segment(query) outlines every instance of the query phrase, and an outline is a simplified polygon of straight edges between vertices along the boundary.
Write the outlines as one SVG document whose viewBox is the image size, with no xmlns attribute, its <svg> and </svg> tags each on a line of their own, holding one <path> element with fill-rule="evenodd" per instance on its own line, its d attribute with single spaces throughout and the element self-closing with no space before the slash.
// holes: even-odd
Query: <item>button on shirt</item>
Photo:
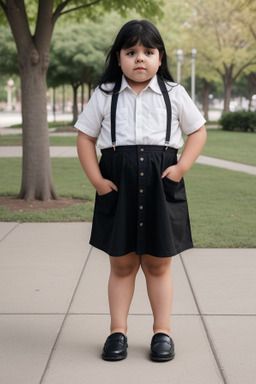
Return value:
<svg viewBox="0 0 256 384">
<path fill-rule="evenodd" d="M 165 145 L 166 127 L 166 116 L 167 114 L 164 99 L 157 81 L 157 76 L 153 77 L 150 82 L 142 92 L 138 95 L 132 90 L 123 75 L 117 106 L 116 117 L 116 145 Z M 167 82 L 166 84 L 172 107 L 172 118 L 170 147 L 181 148 L 184 144 L 182 136 L 182 131 L 188 135 L 194 132 L 204 125 L 205 121 L 202 115 L 185 90 L 181 85 L 175 83 Z M 107 148 L 112 146 L 111 137 L 111 121 L 110 114 L 112 94 L 107 94 L 103 91 L 97 88 L 83 111 L 75 125 L 77 129 L 92 137 L 98 137 L 97 146 L 101 149 Z M 107 84 L 102 86 L 103 89 L 112 90 L 115 84 Z"/>
</svg>

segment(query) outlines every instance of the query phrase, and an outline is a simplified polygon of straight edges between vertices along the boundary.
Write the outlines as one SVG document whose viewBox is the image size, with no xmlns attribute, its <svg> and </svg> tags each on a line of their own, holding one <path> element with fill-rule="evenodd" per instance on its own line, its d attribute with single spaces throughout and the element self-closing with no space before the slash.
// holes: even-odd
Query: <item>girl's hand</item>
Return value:
<svg viewBox="0 0 256 384">
<path fill-rule="evenodd" d="M 117 192 L 118 190 L 117 186 L 111 181 L 107 179 L 102 179 L 102 180 L 100 184 L 96 189 L 99 196 L 102 195 L 106 194 L 114 190 Z"/>
<path fill-rule="evenodd" d="M 178 166 L 178 164 L 168 167 L 164 172 L 163 171 L 162 178 L 166 177 L 170 179 L 175 182 L 179 182 L 183 176 L 183 175 L 180 170 Z"/>
</svg>

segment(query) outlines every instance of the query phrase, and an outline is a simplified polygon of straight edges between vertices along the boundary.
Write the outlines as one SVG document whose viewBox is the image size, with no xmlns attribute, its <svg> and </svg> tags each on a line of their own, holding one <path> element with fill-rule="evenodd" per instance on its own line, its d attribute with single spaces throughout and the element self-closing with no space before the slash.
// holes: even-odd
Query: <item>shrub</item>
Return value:
<svg viewBox="0 0 256 384">
<path fill-rule="evenodd" d="M 240 111 L 236 112 L 233 112 L 224 114 L 221 118 L 219 122 L 222 127 L 223 130 L 230 131 L 254 132 L 256 132 L 256 112 L 244 111 Z"/>
</svg>

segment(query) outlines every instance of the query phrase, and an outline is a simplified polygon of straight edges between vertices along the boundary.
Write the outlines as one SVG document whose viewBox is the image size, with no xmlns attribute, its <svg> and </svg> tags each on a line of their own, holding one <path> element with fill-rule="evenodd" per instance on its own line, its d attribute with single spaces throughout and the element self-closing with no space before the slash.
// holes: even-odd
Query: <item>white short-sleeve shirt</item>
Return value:
<svg viewBox="0 0 256 384">
<path fill-rule="evenodd" d="M 138 95 L 132 90 L 123 75 L 117 106 L 116 117 L 116 145 L 165 145 L 166 129 L 166 106 L 156 76 L 153 77 L 145 89 Z M 184 144 L 182 136 L 182 131 L 188 135 L 194 132 L 204 125 L 206 121 L 185 90 L 181 85 L 175 83 L 167 82 L 166 86 L 168 91 L 172 107 L 172 117 L 170 147 L 181 148 Z M 92 137 L 98 138 L 97 145 L 101 150 L 112 146 L 111 135 L 110 113 L 112 94 L 108 94 L 97 88 L 83 111 L 75 125 L 77 129 Z M 112 83 L 104 86 L 110 90 L 114 88 Z"/>
</svg>

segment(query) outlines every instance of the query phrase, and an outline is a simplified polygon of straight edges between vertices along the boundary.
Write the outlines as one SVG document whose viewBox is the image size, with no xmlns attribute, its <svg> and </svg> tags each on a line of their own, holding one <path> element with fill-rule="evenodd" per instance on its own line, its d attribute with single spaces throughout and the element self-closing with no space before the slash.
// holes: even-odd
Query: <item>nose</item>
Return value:
<svg viewBox="0 0 256 384">
<path fill-rule="evenodd" d="M 138 56 L 136 61 L 139 63 L 140 63 L 144 61 L 142 56 L 140 56 L 142 55 Z"/>
</svg>

